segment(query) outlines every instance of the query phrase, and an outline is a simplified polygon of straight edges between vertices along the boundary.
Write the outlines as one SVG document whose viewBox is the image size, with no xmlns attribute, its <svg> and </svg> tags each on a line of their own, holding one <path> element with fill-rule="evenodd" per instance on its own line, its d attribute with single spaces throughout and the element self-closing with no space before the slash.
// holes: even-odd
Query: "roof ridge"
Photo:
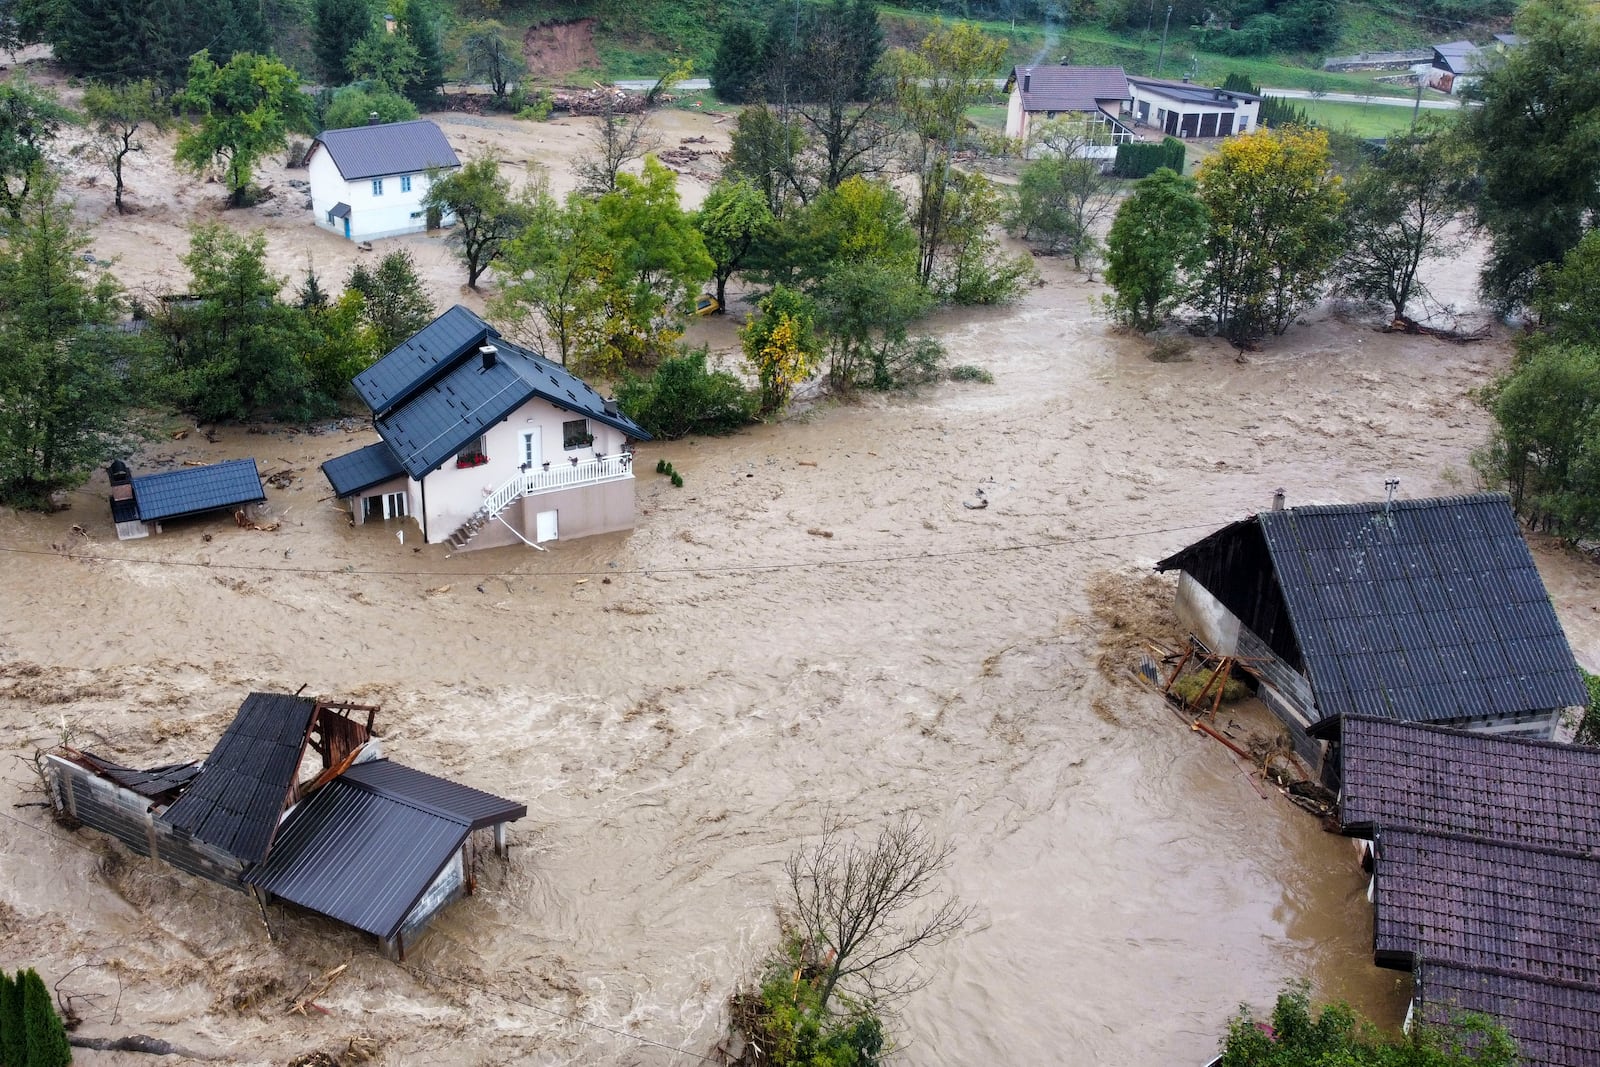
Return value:
<svg viewBox="0 0 1600 1067">
<path fill-rule="evenodd" d="M 1550 856 L 1554 858 L 1594 861 L 1600 862 L 1600 852 L 1543 845 L 1495 837 L 1463 833 L 1456 831 L 1428 829 L 1398 825 L 1385 826 L 1374 824 L 1374 841 L 1381 849 L 1383 836 L 1387 832 L 1412 835 L 1490 847 L 1504 848 Z"/>
<path fill-rule="evenodd" d="M 472 822 L 463 819 L 457 814 L 397 793 L 390 789 L 345 774 L 338 775 L 335 781 L 342 781 L 349 787 L 358 789 L 389 801 L 444 820 L 469 829 Z M 392 760 L 388 757 L 381 757 L 352 765 L 351 769 L 368 764 L 386 763 L 440 781 L 459 786 L 460 784 Z"/>
</svg>

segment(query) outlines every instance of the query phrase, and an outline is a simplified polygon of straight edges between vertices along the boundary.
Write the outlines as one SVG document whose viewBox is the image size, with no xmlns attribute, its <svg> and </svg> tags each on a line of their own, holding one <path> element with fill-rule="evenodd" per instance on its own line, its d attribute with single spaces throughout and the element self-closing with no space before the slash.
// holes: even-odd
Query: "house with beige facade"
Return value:
<svg viewBox="0 0 1600 1067">
<path fill-rule="evenodd" d="M 463 306 L 451 308 L 354 379 L 355 390 L 370 409 L 379 441 L 323 463 L 322 470 L 355 522 L 415 520 L 426 543 L 449 543 L 459 550 L 566 539 L 632 528 L 635 515 L 631 444 L 651 437 L 609 400 L 561 366 L 502 337 L 494 327 Z"/>
<path fill-rule="evenodd" d="M 1124 121 L 1130 98 L 1129 80 L 1122 68 L 1057 65 L 1015 66 L 1004 87 L 1009 96 L 1005 135 L 1022 143 L 1025 157 L 1037 154 L 1040 131 L 1045 123 L 1057 120 L 1081 123 L 1088 142 L 1075 153 L 1082 158 L 1114 159 L 1117 145 L 1135 139 L 1135 134 Z"/>
</svg>

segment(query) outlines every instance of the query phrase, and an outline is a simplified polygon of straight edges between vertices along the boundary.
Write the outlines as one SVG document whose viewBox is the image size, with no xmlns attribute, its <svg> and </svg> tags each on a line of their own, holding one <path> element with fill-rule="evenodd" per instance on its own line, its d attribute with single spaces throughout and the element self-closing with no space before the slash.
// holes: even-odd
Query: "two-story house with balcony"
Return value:
<svg viewBox="0 0 1600 1067">
<path fill-rule="evenodd" d="M 607 399 L 562 367 L 508 341 L 476 314 L 457 304 L 352 380 L 357 392 L 370 409 L 380 441 L 321 464 L 327 479 L 356 522 L 414 518 L 427 543 L 451 542 L 458 550 L 565 539 L 632 528 L 635 516 L 631 442 L 651 437 Z"/>
<path fill-rule="evenodd" d="M 318 225 L 355 241 L 395 236 L 454 224 L 451 216 L 430 217 L 424 203 L 432 172 L 455 170 L 462 164 L 437 125 L 429 120 L 418 120 L 323 131 L 313 142 L 306 156 L 314 220 Z"/>
</svg>

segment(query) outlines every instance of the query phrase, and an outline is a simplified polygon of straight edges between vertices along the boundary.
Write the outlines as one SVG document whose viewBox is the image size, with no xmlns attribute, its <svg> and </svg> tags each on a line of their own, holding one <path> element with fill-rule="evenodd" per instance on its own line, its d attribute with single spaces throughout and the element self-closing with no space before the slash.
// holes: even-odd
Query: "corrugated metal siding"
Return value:
<svg viewBox="0 0 1600 1067">
<path fill-rule="evenodd" d="M 166 822 L 246 862 L 259 862 L 265 855 L 296 776 L 305 737 L 315 705 L 311 699 L 279 694 L 250 693 L 189 789 L 160 817 Z"/>
</svg>

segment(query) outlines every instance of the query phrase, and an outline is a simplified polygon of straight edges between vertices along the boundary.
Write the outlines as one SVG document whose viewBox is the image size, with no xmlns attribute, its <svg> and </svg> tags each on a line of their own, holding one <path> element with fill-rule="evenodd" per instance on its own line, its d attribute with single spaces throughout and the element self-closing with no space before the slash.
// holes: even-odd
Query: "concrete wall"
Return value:
<svg viewBox="0 0 1600 1067">
<path fill-rule="evenodd" d="M 327 213 L 339 202 L 348 203 L 351 209 L 350 239 L 369 240 L 426 230 L 427 219 L 422 203 L 430 185 L 426 172 L 382 177 L 383 195 L 373 195 L 372 178 L 347 183 L 326 148 L 319 146 L 312 156 L 308 166 L 314 221 L 318 226 L 343 235 L 343 220 L 329 221 Z M 411 178 L 410 192 L 402 192 L 402 176 Z M 450 226 L 455 220 L 448 216 L 441 222 Z"/>
<path fill-rule="evenodd" d="M 417 491 L 413 500 L 413 514 L 422 515 L 422 496 L 426 497 L 428 542 L 443 542 L 481 507 L 485 498 L 519 472 L 524 459 L 523 433 L 537 434 L 538 458 L 553 465 L 565 463 L 574 455 L 581 461 L 593 458 L 597 451 L 611 456 L 621 452 L 627 438 L 621 431 L 590 419 L 589 430 L 594 436 L 594 444 L 569 450 L 563 447 L 563 424 L 581 417 L 536 397 L 521 407 L 506 420 L 490 428 L 485 435 L 485 453 L 489 461 L 477 467 L 458 469 L 453 458 L 447 460 L 442 468 L 425 476 L 426 492 Z M 517 540 L 495 522 L 474 539 L 473 547 L 494 547 L 489 543 L 479 544 L 494 528 L 507 535 L 502 544 Z M 629 496 L 629 522 L 623 528 L 632 527 L 632 481 L 625 481 Z M 593 487 L 563 491 L 555 495 L 593 492 Z M 561 536 L 568 536 L 563 524 Z M 527 528 L 531 540 L 531 523 Z M 517 521 L 508 514 L 508 521 Z"/>
</svg>

